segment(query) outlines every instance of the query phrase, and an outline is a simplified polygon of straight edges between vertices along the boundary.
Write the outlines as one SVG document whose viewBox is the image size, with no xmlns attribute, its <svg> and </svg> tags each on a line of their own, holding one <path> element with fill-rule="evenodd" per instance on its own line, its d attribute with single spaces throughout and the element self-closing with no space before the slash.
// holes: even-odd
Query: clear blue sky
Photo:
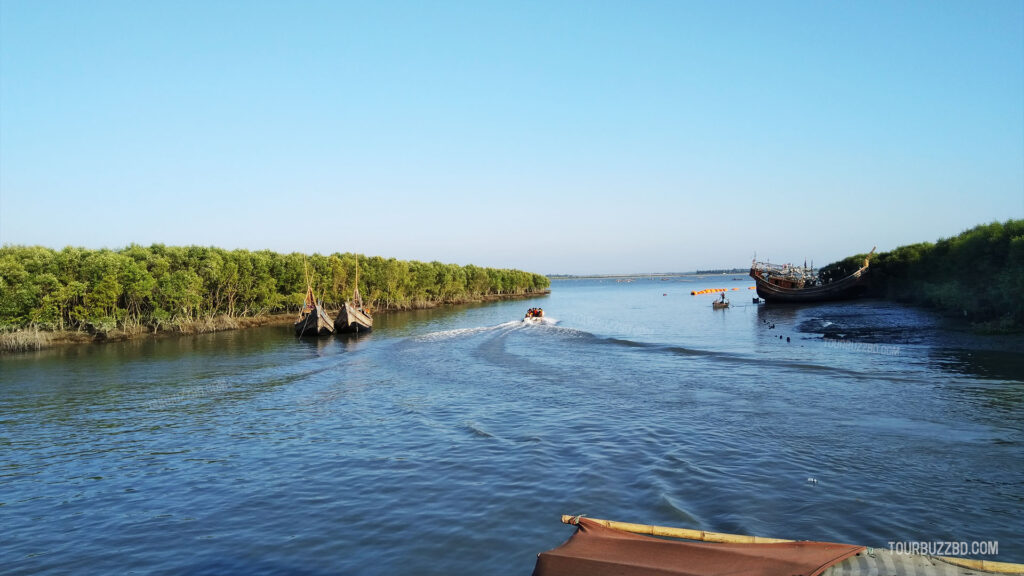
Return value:
<svg viewBox="0 0 1024 576">
<path fill-rule="evenodd" d="M 776 261 L 814 259 L 817 265 L 858 252 L 950 236 L 978 223 L 1024 217 L 1024 1 L 964 2 L 358 2 L 144 2 L 0 0 L 0 243 L 114 247 L 155 242 L 327 253 L 337 251 L 564 273 L 667 271 L 748 264 L 753 252 Z"/>
</svg>

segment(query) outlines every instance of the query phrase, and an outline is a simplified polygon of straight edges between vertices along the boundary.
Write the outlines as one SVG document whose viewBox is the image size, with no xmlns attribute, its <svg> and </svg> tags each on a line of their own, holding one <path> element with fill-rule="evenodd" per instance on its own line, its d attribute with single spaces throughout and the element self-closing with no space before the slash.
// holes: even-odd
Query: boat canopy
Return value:
<svg viewBox="0 0 1024 576">
<path fill-rule="evenodd" d="M 578 530 L 564 545 L 538 555 L 533 576 L 600 576 L 618 574 L 637 576 L 699 575 L 704 576 L 747 574 L 754 575 L 801 576 L 817 576 L 829 567 L 864 550 L 862 546 L 815 542 L 735 543 L 687 542 L 634 534 L 607 527 L 593 519 L 577 518 Z"/>
</svg>

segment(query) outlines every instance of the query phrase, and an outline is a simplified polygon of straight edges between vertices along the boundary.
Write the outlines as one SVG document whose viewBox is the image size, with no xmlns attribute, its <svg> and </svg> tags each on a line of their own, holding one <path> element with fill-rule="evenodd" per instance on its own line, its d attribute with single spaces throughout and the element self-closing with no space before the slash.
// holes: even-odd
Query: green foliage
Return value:
<svg viewBox="0 0 1024 576">
<path fill-rule="evenodd" d="M 871 281 L 876 295 L 933 307 L 968 318 L 971 322 L 1003 329 L 1024 329 L 1024 220 L 1009 220 L 975 227 L 951 238 L 941 239 L 935 243 L 920 243 L 901 247 L 875 256 L 871 261 Z M 828 273 L 837 278 L 856 270 L 865 255 L 858 255 L 832 264 L 822 269 L 822 274 Z"/>
<path fill-rule="evenodd" d="M 121 250 L 92 250 L 70 247 L 57 251 L 43 247 L 5 246 L 0 249 L 0 330 L 31 327 L 53 330 L 87 330 L 99 333 L 140 324 L 157 329 L 220 315 L 241 317 L 298 310 L 302 305 L 308 279 L 328 308 L 337 308 L 352 295 L 358 273 L 359 290 L 367 304 L 377 309 L 399 309 L 474 299 L 490 295 L 533 293 L 549 287 L 547 277 L 522 271 L 406 261 L 346 253 L 307 256 L 299 253 L 281 254 L 268 251 L 227 250 L 211 247 L 177 247 L 158 244 L 146 247 L 133 244 Z"/>
</svg>

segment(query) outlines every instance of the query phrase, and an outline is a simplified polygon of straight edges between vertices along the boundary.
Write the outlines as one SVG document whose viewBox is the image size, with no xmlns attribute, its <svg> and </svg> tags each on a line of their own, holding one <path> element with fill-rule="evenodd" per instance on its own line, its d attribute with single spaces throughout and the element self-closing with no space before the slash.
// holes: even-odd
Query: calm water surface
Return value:
<svg viewBox="0 0 1024 576">
<path fill-rule="evenodd" d="M 555 281 L 549 298 L 383 316 L 370 337 L 297 341 L 286 327 L 76 348 L 0 358 L 0 555 L 5 573 L 304 574 L 530 574 L 537 553 L 563 542 L 573 531 L 557 521 L 562 513 L 779 537 L 841 541 L 884 547 L 892 540 L 998 540 L 1001 561 L 1024 561 L 1024 364 L 1021 339 L 974 336 L 919 310 L 878 302 L 787 307 L 750 305 L 749 281 L 575 280 Z M 711 296 L 689 296 L 703 287 L 738 287 L 730 310 L 711 311 Z M 519 323 L 525 309 L 540 304 L 550 317 L 541 325 Z"/>
</svg>

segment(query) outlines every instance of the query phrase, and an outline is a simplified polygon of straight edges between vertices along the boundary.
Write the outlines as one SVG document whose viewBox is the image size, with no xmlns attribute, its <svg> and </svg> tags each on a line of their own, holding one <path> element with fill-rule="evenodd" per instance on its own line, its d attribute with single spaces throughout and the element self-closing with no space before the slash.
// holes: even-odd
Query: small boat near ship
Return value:
<svg viewBox="0 0 1024 576">
<path fill-rule="evenodd" d="M 544 312 L 542 308 L 530 308 L 524 317 L 524 322 L 531 321 L 540 321 L 544 316 Z"/>
<path fill-rule="evenodd" d="M 579 576 L 597 574 L 626 574 L 638 576 L 737 574 L 829 576 L 975 576 L 979 573 L 1023 574 L 1024 565 L 956 557 L 932 556 L 848 544 L 792 540 L 710 532 L 698 530 L 628 523 L 574 516 L 562 516 L 562 522 L 577 527 L 577 531 L 562 545 L 538 555 L 532 576 Z"/>
<path fill-rule="evenodd" d="M 363 302 L 358 290 L 358 268 L 356 274 L 356 285 L 354 289 L 352 300 L 344 303 L 334 322 L 334 330 L 341 333 L 355 333 L 368 332 L 372 330 L 373 320 L 372 316 L 368 308 L 364 306 Z"/>
<path fill-rule="evenodd" d="M 717 300 L 712 303 L 712 308 L 715 310 L 728 308 L 731 303 L 727 300 Z"/>
<path fill-rule="evenodd" d="M 859 269 L 843 278 L 828 282 L 821 278 L 820 273 L 811 266 L 775 265 L 764 262 L 753 261 L 749 274 L 755 281 L 758 296 L 769 303 L 806 303 L 832 301 L 856 298 L 862 296 L 868 287 L 868 276 L 870 257 L 876 252 L 873 247 Z"/>
<path fill-rule="evenodd" d="M 307 284 L 307 291 L 303 307 L 300 312 L 299 319 L 294 323 L 296 336 L 327 336 L 334 332 L 334 324 L 326 312 L 321 301 L 316 300 L 311 284 Z"/>
</svg>

